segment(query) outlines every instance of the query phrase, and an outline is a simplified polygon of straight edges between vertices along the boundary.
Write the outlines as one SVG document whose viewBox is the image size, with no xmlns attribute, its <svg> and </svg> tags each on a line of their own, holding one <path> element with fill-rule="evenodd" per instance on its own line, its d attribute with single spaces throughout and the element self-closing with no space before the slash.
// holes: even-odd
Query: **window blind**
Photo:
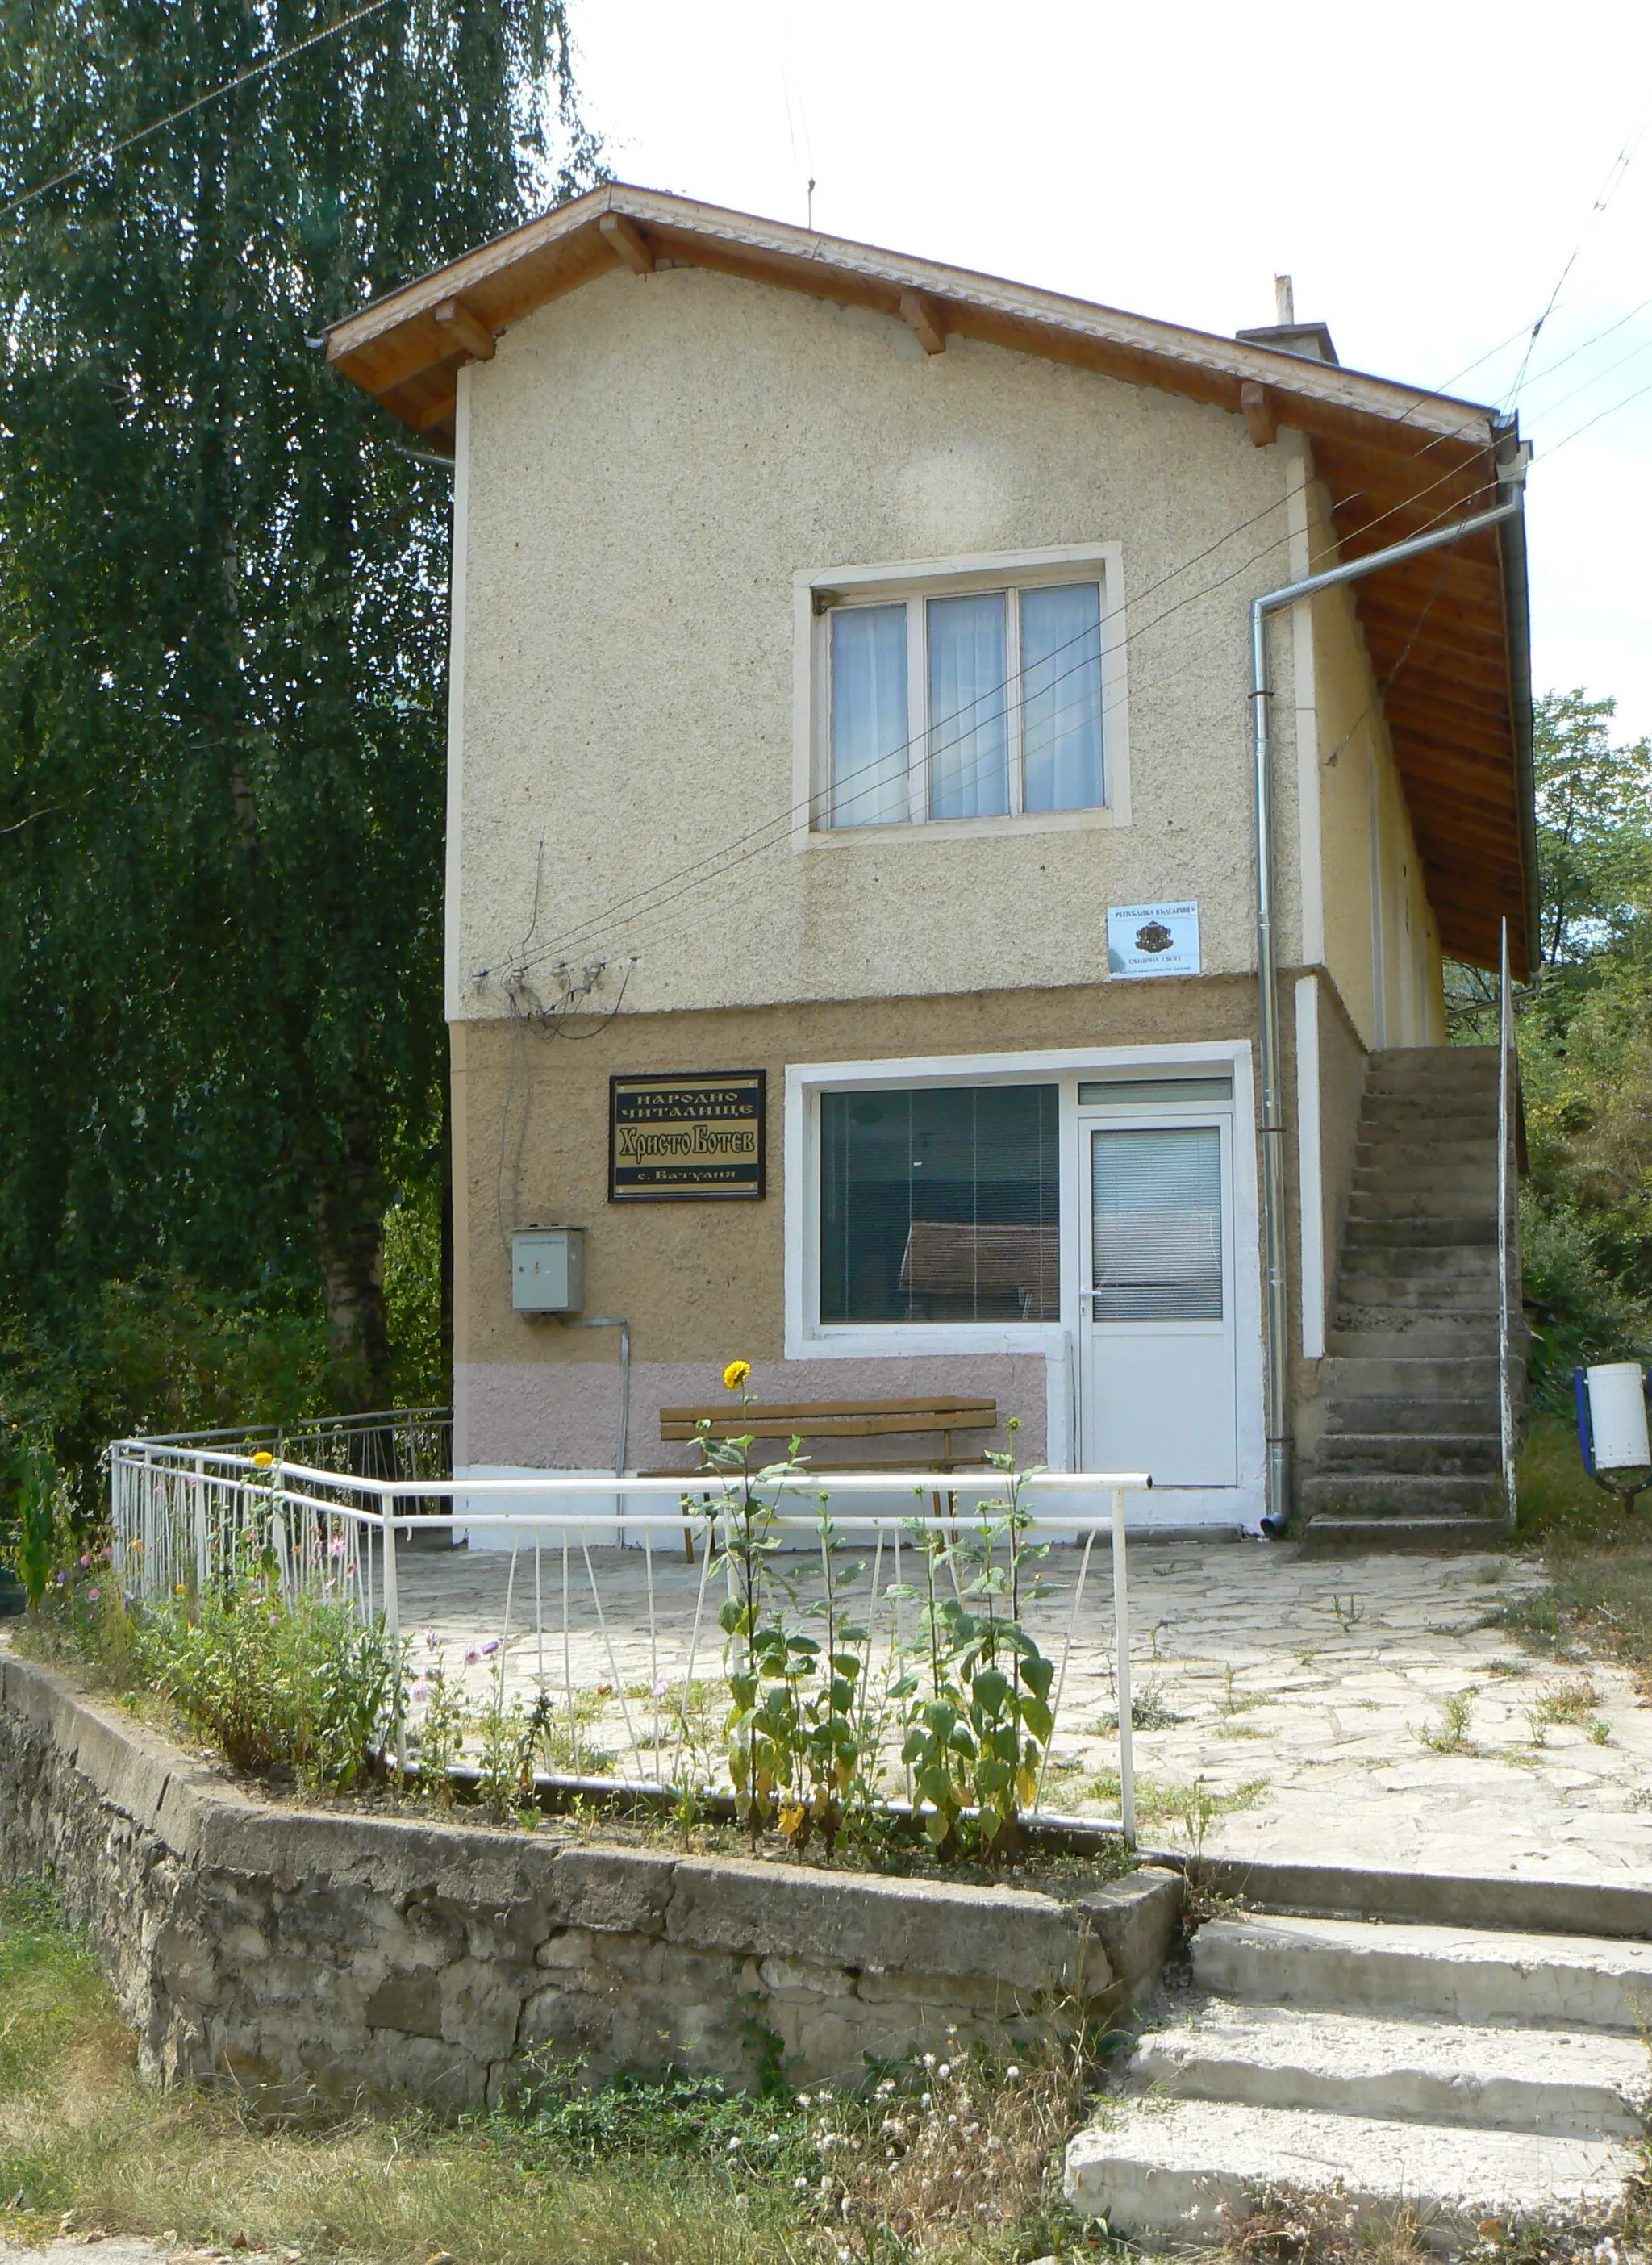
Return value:
<svg viewBox="0 0 1652 2265">
<path fill-rule="evenodd" d="M 1223 1318 L 1221 1159 L 1219 1130 L 1213 1125 L 1100 1131 L 1092 1133 L 1093 1316 L 1097 1322 L 1219 1321 Z"/>
<path fill-rule="evenodd" d="M 1052 1086 L 928 1089 L 822 1094 L 819 1269 L 821 1322 L 1041 1322 L 1060 1317 L 1057 1089 Z"/>
</svg>

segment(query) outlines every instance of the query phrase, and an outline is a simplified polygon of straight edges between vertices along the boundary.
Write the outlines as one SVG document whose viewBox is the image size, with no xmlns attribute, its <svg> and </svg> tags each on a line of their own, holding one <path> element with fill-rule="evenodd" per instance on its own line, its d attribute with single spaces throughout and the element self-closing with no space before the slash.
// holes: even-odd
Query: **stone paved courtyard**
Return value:
<svg viewBox="0 0 1652 2265">
<path fill-rule="evenodd" d="M 1652 1879 L 1652 1711 L 1617 1667 L 1534 1656 L 1488 1616 L 1542 1582 L 1530 1560 L 1391 1556 L 1309 1562 L 1290 1546 L 1216 1541 L 1133 1546 L 1130 1558 L 1137 1771 L 1144 1841 L 1237 1855 L 1475 1873 L 1518 1872 L 1580 1880 Z M 506 1693 L 532 1695 L 542 1676 L 565 1722 L 564 1664 L 578 1697 L 579 1763 L 604 1752 L 621 1774 L 652 1774 L 674 1759 L 673 1714 L 688 1665 L 700 1578 L 670 1548 L 654 1552 L 655 1630 L 650 1641 L 643 1553 L 593 1548 L 589 1561 L 603 1605 L 600 1625 L 580 1550 L 571 1550 L 565 1656 L 560 1545 L 543 1549 L 539 1568 L 542 1635 L 535 1632 L 533 1552 L 520 1552 L 503 1653 Z M 1110 1559 L 1098 1543 L 1081 1600 L 1044 1797 L 1044 1807 L 1075 1815 L 1117 1815 Z M 463 1669 L 469 1704 L 483 1705 L 500 1659 L 481 1649 L 504 1635 L 508 1555 L 483 1550 L 401 1558 L 402 1617 L 420 1657 Z M 702 1600 L 690 1736 L 710 1755 L 720 1712 L 722 1640 L 710 1593 Z M 1041 1645 L 1059 1658 L 1072 1615 L 1079 1551 L 1059 1548 L 1044 1569 L 1059 1591 L 1028 1614 Z"/>
</svg>

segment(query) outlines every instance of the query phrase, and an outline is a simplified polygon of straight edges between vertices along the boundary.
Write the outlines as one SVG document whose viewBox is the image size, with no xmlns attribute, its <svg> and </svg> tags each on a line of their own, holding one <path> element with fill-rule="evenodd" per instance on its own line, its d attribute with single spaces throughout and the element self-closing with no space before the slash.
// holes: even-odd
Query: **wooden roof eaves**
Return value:
<svg viewBox="0 0 1652 2265">
<path fill-rule="evenodd" d="M 440 303 L 484 293 L 508 273 L 586 233 L 562 288 L 618 263 L 594 225 L 607 211 L 622 215 L 671 256 L 835 297 L 855 296 L 895 309 L 901 290 L 920 292 L 945 307 L 949 326 L 965 335 L 993 336 L 1059 359 L 1113 365 L 1115 373 L 1238 409 L 1239 387 L 1247 382 L 1266 385 L 1277 402 L 1281 422 L 1375 443 L 1396 428 L 1478 455 L 1490 446 L 1495 412 L 1477 404 L 1281 352 L 734 212 L 620 184 L 608 184 L 482 247 L 335 324 L 327 332 L 327 355 L 376 395 L 389 388 L 369 374 L 391 335 L 410 326 L 420 331 Z M 531 302 L 557 295 L 555 285 Z"/>
<path fill-rule="evenodd" d="M 338 324 L 327 334 L 328 358 L 435 445 L 449 444 L 459 355 L 435 310 L 450 300 L 495 332 L 622 261 L 599 224 L 606 214 L 621 215 L 654 255 L 899 314 L 902 295 L 920 295 L 943 330 L 1241 412 L 1241 386 L 1263 386 L 1273 420 L 1305 432 L 1324 451 L 1335 531 L 1344 556 L 1357 556 L 1473 505 L 1506 429 L 1494 411 L 1245 341 L 1229 339 L 658 193 L 611 183 L 470 253 Z M 1462 756 L 1478 784 L 1492 787 L 1498 769 L 1512 787 L 1525 916 L 1510 921 L 1515 970 L 1525 973 L 1534 920 L 1530 707 L 1523 534 L 1517 521 L 1467 544 L 1437 569 L 1381 572 L 1353 592 L 1379 684 L 1416 653 L 1452 669 L 1459 661 L 1488 690 L 1501 678 L 1510 712 L 1474 731 L 1480 747 L 1452 749 L 1399 710 L 1387 720 L 1396 760 L 1408 781 L 1463 779 Z M 1438 819 L 1418 854 L 1445 885 L 1451 827 Z M 1507 871 L 1481 842 L 1481 878 L 1507 903 Z M 1486 913 L 1452 900 L 1452 933 L 1481 936 Z M 1474 761 L 1486 732 L 1507 751 L 1495 768 Z"/>
</svg>

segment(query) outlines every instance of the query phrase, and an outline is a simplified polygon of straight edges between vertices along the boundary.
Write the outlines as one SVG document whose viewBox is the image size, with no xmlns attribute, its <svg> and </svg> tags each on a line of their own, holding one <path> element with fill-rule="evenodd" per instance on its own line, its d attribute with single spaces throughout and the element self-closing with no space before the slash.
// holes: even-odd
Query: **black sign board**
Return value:
<svg viewBox="0 0 1652 2265">
<path fill-rule="evenodd" d="M 766 1076 L 761 1069 L 724 1073 L 614 1074 L 610 1082 L 609 1197 L 610 1202 L 758 1199 L 765 1194 Z"/>
</svg>

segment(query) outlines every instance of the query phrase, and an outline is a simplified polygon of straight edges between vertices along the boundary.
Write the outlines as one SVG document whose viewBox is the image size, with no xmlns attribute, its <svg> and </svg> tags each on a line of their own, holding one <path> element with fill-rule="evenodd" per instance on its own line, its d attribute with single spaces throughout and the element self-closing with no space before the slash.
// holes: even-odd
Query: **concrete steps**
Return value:
<svg viewBox="0 0 1652 2265">
<path fill-rule="evenodd" d="M 1310 1519 L 1322 1516 L 1377 1519 L 1484 1518 L 1501 1509 L 1501 1499 L 1490 1500 L 1501 1482 L 1496 1475 L 1481 1473 L 1444 1473 L 1415 1468 L 1415 1442 L 1407 1442 L 1411 1467 L 1403 1470 L 1354 1471 L 1320 1468 L 1301 1484 L 1302 1504 Z"/>
<path fill-rule="evenodd" d="M 1635 2157 L 1617 2143 L 1539 2138 L 1522 2133 L 1350 2118 L 1302 2109 L 1287 2111 L 1223 2102 L 1186 2101 L 1169 2109 L 1157 2101 L 1126 2107 L 1112 2130 L 1082 2132 L 1070 2143 L 1066 2154 L 1066 2193 L 1075 2208 L 1106 2219 L 1110 2233 L 1130 2239 L 1220 2240 L 1219 2203 L 1238 2218 L 1268 2189 L 1327 2194 L 1365 2220 L 1415 2210 L 1431 2242 L 1444 2247 L 1473 2240 L 1477 2226 L 1491 2218 L 1549 2225 L 1597 2224 L 1616 2206 Z"/>
<path fill-rule="evenodd" d="M 1370 1059 L 1358 1129 L 1353 1185 L 1320 1382 L 1321 1418 L 1317 1452 L 1302 1471 L 1298 1505 L 1309 1519 L 1308 1548 L 1381 1545 L 1386 1532 L 1394 1546 L 1474 1547 L 1499 1538 L 1500 1411 L 1497 1347 L 1500 1295 L 1496 1241 L 1496 1056 L 1492 1049 L 1419 1048 L 1381 1052 Z"/>
<path fill-rule="evenodd" d="M 1341 1473 L 1367 1477 L 1407 1473 L 1432 1475 L 1475 1476 L 1488 1483 L 1498 1476 L 1498 1442 L 1475 1433 L 1364 1434 L 1350 1433 L 1330 1434 L 1321 1440 L 1316 1468 L 1321 1477 Z"/>
<path fill-rule="evenodd" d="M 1193 1941 L 1194 1977 L 1199 1986 L 1247 2001 L 1426 2014 L 1462 2021 L 1531 2022 L 1638 2036 L 1643 2022 L 1652 2021 L 1652 1943 L 1463 1928 L 1254 1914 L 1204 1926 Z"/>
<path fill-rule="evenodd" d="M 1406 1199 L 1414 1207 L 1397 1213 L 1373 1208 L 1379 1199 L 1372 1197 L 1357 1209 L 1351 1206 L 1345 1223 L 1345 1235 L 1364 1251 L 1386 1247 L 1408 1249 L 1430 1245 L 1461 1247 L 1480 1242 L 1496 1248 L 1496 1216 L 1451 1213 L 1442 1207 L 1443 1200 L 1430 1197 L 1427 1200 L 1437 1208 L 1428 1211 L 1416 1208 L 1416 1198 L 1389 1198 L 1390 1203 Z"/>
<path fill-rule="evenodd" d="M 1330 1357 L 1417 1358 L 1496 1358 L 1496 1315 L 1424 1307 L 1397 1311 L 1393 1306 L 1342 1303 L 1329 1317 L 1327 1342 Z"/>
<path fill-rule="evenodd" d="M 1119 2100 L 1067 2149 L 1068 2198 L 1124 2238 L 1219 2241 L 1227 2230 L 1214 2206 L 1241 2216 L 1266 2189 L 1326 2196 L 1366 2218 L 1415 2210 L 1429 2241 L 1444 2248 L 1470 2239 L 1487 2218 L 1550 2227 L 1596 2226 L 1611 2215 L 1636 2172 L 1650 2081 L 1641 2029 L 1652 2013 L 1652 1943 L 1253 1914 L 1205 1924 L 1192 1941 L 1193 1999 L 1182 2019 L 1142 2037 Z"/>
<path fill-rule="evenodd" d="M 1204 2006 L 1185 2024 L 1144 2036 L 1134 2066 L 1137 2081 L 1174 2095 L 1373 2117 L 1382 2121 L 1437 2122 L 1575 2138 L 1635 2138 L 1641 2133 L 1648 2090 L 1648 2055 L 1638 2040 L 1495 2026 L 1360 2016 L 1278 2006 L 1235 2004 L 1218 1999 Z"/>
</svg>

